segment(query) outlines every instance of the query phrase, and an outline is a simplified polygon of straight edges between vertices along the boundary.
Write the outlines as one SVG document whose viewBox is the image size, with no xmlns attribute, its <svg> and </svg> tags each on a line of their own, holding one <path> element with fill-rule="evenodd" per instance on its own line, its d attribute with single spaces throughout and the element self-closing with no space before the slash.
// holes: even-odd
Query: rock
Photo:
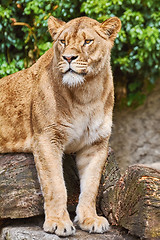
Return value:
<svg viewBox="0 0 160 240">
<path fill-rule="evenodd" d="M 119 240 L 138 240 L 139 238 L 132 236 L 128 234 L 124 231 L 121 231 L 116 228 L 110 228 L 108 232 L 104 234 L 90 234 L 81 230 L 77 229 L 76 233 L 74 236 L 66 237 L 61 238 L 53 234 L 48 234 L 43 231 L 41 227 L 44 219 L 41 217 L 32 218 L 20 220 L 12 220 L 10 224 L 11 224 L 11 226 L 7 226 L 3 228 L 0 234 L 0 240 L 61 240 L 59 239 L 68 240 Z"/>
<path fill-rule="evenodd" d="M 148 95 L 146 100 L 144 104 L 135 109 L 131 108 L 121 108 L 116 103 L 113 116 L 113 129 L 111 137 L 111 146 L 114 150 L 116 157 L 116 161 L 118 162 L 121 169 L 126 170 L 129 165 L 138 164 L 143 164 L 147 165 L 158 162 L 153 166 L 160 169 L 160 129 L 159 125 L 160 121 L 160 79 L 156 81 L 156 85 L 152 92 Z"/>
<path fill-rule="evenodd" d="M 149 166 L 147 167 L 153 168 L 159 170 L 160 170 L 160 161 L 158 162 L 150 163 L 146 163 L 145 165 L 143 164 L 145 166 Z"/>
<path fill-rule="evenodd" d="M 41 228 L 37 227 L 7 227 L 9 228 L 5 228 L 2 230 L 1 237 L 2 240 L 36 240 L 58 240 L 61 239 L 57 236 L 53 234 L 52 235 L 50 234 L 45 233 Z"/>
</svg>

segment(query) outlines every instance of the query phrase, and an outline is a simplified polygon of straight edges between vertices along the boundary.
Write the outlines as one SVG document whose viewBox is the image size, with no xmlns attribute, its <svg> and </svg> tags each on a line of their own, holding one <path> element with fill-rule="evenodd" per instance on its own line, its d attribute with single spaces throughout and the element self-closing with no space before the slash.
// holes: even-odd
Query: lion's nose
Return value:
<svg viewBox="0 0 160 240">
<path fill-rule="evenodd" d="M 62 56 L 68 63 L 72 63 L 70 62 L 78 58 L 78 56 Z"/>
</svg>

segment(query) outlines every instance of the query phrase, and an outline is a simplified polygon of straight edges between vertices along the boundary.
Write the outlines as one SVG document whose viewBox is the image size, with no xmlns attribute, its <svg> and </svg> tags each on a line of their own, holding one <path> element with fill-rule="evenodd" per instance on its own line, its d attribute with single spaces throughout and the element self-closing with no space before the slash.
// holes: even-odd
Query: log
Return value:
<svg viewBox="0 0 160 240">
<path fill-rule="evenodd" d="M 160 239 L 160 171 L 147 167 L 139 165 L 135 165 L 128 167 L 128 168 L 123 176 L 114 179 L 108 175 L 104 175 L 103 182 L 103 194 L 101 202 L 101 208 L 104 215 L 108 218 L 109 222 L 113 225 L 120 226 L 128 230 L 133 235 L 139 236 L 140 238 L 155 239 Z M 113 162 L 107 164 L 112 166 Z M 113 184 L 109 184 L 113 180 Z"/>
<path fill-rule="evenodd" d="M 16 154 L 9 153 L 7 154 L 0 154 L 0 218 L 20 218 L 33 216 L 32 213 L 35 215 L 43 214 L 43 198 L 41 192 L 39 183 L 37 180 L 37 174 L 34 163 L 33 156 L 32 154 L 26 154 L 22 153 Z"/>
<path fill-rule="evenodd" d="M 3 219 L 9 218 L 13 219 L 20 218 L 25 218 L 44 214 L 43 205 L 43 198 L 38 179 L 33 156 L 32 154 L 20 153 L 16 154 L 12 153 L 5 154 L 0 154 L 0 218 Z M 74 209 L 78 201 L 79 191 L 79 180 L 76 168 L 75 160 L 72 156 L 66 155 L 64 161 L 64 176 L 67 188 L 68 194 L 68 206 L 70 211 L 76 210 Z"/>
<path fill-rule="evenodd" d="M 153 239 L 160 239 L 160 172 L 151 168 L 137 165 L 129 167 L 127 171 L 122 176 L 116 162 L 113 151 L 110 150 L 103 172 L 97 200 L 97 210 L 107 217 L 111 225 L 121 226 L 122 227 L 128 229 L 131 234 L 144 238 Z M 0 154 L 0 219 L 13 218 L 25 218 L 43 214 L 43 199 L 34 163 L 33 155 L 24 153 L 10 154 Z M 66 155 L 63 162 L 64 164 L 64 176 L 68 193 L 68 205 L 69 211 L 74 211 L 77 204 L 79 193 L 79 180 L 75 162 L 75 157 L 73 156 Z"/>
</svg>

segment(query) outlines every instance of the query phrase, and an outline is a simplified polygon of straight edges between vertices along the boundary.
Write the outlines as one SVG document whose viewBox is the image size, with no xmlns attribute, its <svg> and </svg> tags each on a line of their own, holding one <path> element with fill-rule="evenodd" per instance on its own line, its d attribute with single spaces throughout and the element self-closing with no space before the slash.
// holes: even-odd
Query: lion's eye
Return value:
<svg viewBox="0 0 160 240">
<path fill-rule="evenodd" d="M 60 40 L 61 44 L 65 45 L 65 40 L 61 39 L 63 40 Z"/>
<path fill-rule="evenodd" d="M 86 39 L 84 43 L 84 45 L 89 44 L 93 42 L 93 40 L 87 39 Z"/>
</svg>

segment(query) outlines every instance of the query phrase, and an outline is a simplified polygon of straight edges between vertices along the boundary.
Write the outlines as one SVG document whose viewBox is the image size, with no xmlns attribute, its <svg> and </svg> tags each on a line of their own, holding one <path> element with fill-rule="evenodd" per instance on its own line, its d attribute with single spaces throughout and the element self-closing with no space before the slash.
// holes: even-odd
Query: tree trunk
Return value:
<svg viewBox="0 0 160 240">
<path fill-rule="evenodd" d="M 20 153 L 16 154 L 10 153 L 5 154 L 0 154 L 0 218 L 24 218 L 44 214 L 43 205 L 43 198 L 38 179 L 33 156 L 32 154 Z M 79 188 L 79 180 L 74 159 L 72 156 L 66 155 L 64 161 L 64 176 L 67 188 L 68 194 L 68 206 L 70 211 L 75 210 L 76 203 L 78 202 Z"/>
<path fill-rule="evenodd" d="M 111 224 L 121 226 L 129 230 L 131 234 L 139 236 L 143 238 L 156 239 L 160 239 L 160 172 L 153 169 L 137 165 L 129 167 L 123 176 L 121 176 L 120 171 L 115 160 L 113 152 L 111 150 L 103 171 L 97 202 L 97 207 L 108 219 Z M 11 218 L 24 218 L 43 214 L 43 199 L 39 184 L 32 154 L 18 153 L 20 154 L 0 154 L 0 219 Z M 64 176 L 68 193 L 68 207 L 70 211 L 74 211 L 78 201 L 79 191 L 79 180 L 74 156 L 66 155 L 63 162 L 64 164 Z"/>
<path fill-rule="evenodd" d="M 103 175 L 103 192 L 101 198 L 100 206 L 103 213 L 109 220 L 110 224 L 124 227 L 124 228 L 128 229 L 131 234 L 138 236 L 142 238 L 153 239 L 160 239 L 160 172 L 154 169 L 148 167 L 137 165 L 130 166 L 125 173 L 118 179 L 119 174 L 119 170 L 113 167 L 111 173 L 109 166 L 113 166 L 114 162 L 112 158 L 110 158 L 111 162 L 106 163 Z M 108 169 L 110 174 L 109 176 Z"/>
</svg>

